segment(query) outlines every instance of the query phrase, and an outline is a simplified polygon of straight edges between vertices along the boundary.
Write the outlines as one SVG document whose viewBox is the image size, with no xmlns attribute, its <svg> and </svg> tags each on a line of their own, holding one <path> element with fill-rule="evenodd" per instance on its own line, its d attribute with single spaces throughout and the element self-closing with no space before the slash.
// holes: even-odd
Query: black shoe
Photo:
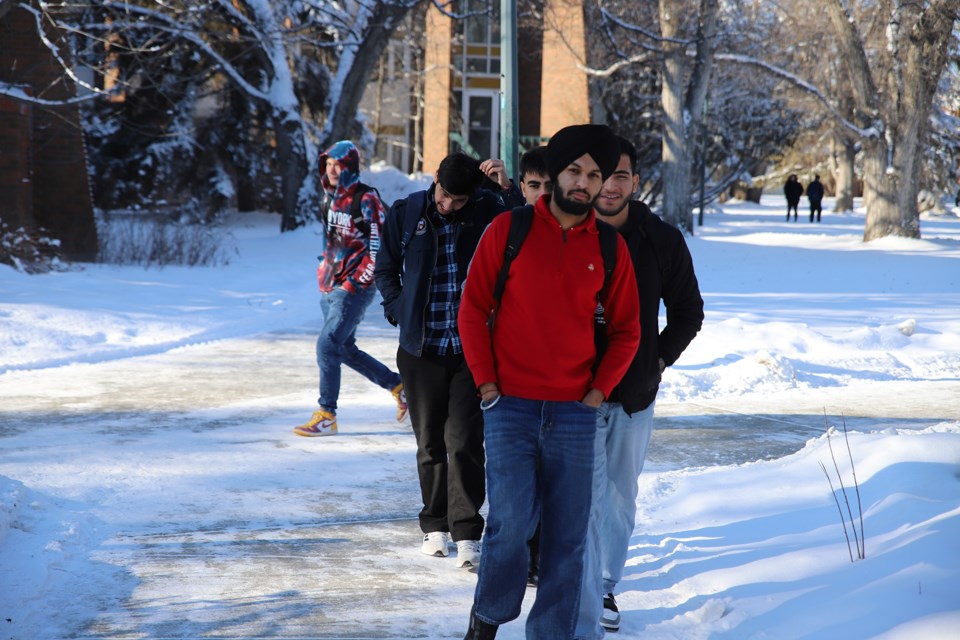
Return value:
<svg viewBox="0 0 960 640">
<path fill-rule="evenodd" d="M 537 571 L 533 569 L 528 570 L 527 586 L 537 588 L 539 579 Z"/>
<path fill-rule="evenodd" d="M 498 625 L 487 623 L 477 618 L 473 611 L 471 611 L 469 627 L 466 635 L 463 640 L 494 640 L 498 629 Z"/>
<path fill-rule="evenodd" d="M 620 627 L 621 616 L 613 594 L 608 592 L 603 598 L 603 609 L 600 622 L 601 626 L 607 631 L 612 632 L 618 631 Z"/>
</svg>

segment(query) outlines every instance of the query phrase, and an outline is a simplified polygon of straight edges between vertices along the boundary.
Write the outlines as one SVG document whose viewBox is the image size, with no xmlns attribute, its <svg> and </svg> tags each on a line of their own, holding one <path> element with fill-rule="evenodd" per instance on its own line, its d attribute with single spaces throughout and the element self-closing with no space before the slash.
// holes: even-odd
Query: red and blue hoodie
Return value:
<svg viewBox="0 0 960 640">
<path fill-rule="evenodd" d="M 365 235 L 354 225 L 351 210 L 360 176 L 359 165 L 359 152 L 352 142 L 344 140 L 336 143 L 320 156 L 319 163 L 321 182 L 325 197 L 330 204 L 326 217 L 322 248 L 317 271 L 318 284 L 321 291 L 327 293 L 339 286 L 349 291 L 356 291 L 374 285 L 374 267 L 386 211 L 385 207 L 375 191 L 368 191 L 362 194 L 361 215 L 369 226 L 369 234 Z M 326 164 L 329 157 L 341 163 L 342 170 L 337 186 L 331 185 L 326 174 Z"/>
</svg>

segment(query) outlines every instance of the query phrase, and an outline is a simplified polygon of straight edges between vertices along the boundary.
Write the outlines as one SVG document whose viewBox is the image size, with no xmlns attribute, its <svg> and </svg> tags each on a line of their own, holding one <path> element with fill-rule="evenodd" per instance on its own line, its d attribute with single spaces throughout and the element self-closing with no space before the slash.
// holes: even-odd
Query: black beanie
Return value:
<svg viewBox="0 0 960 640">
<path fill-rule="evenodd" d="M 612 175 L 618 166 L 620 158 L 620 141 L 608 126 L 600 124 L 582 124 L 565 127 L 554 134 L 547 145 L 546 160 L 548 175 L 554 183 L 561 171 L 584 154 L 589 154 L 599 167 L 604 181 Z"/>
</svg>

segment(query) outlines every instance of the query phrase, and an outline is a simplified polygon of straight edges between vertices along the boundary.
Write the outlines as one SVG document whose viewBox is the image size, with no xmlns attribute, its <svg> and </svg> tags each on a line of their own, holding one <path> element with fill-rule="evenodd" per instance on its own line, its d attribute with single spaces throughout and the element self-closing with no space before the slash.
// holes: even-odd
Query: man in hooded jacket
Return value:
<svg viewBox="0 0 960 640">
<path fill-rule="evenodd" d="M 323 244 L 317 271 L 324 320 L 316 345 L 317 364 L 320 370 L 318 408 L 307 422 L 293 429 L 297 435 L 312 437 L 337 434 L 336 412 L 341 380 L 341 365 L 345 364 L 379 386 L 391 392 L 397 404 L 397 421 L 403 421 L 407 407 L 400 376 L 357 347 L 355 336 L 357 328 L 376 293 L 374 269 L 386 209 L 377 192 L 360 183 L 359 152 L 352 142 L 343 139 L 333 145 L 320 156 L 319 165 L 323 173 L 321 180 L 324 196 L 320 216 L 324 227 Z M 358 197 L 361 205 L 357 208 L 354 202 Z"/>
</svg>

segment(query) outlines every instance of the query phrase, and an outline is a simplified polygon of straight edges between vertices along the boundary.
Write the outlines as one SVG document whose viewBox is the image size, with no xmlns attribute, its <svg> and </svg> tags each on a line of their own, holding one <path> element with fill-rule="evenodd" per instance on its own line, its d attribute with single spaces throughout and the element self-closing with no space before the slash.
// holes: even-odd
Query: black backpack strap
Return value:
<svg viewBox="0 0 960 640">
<path fill-rule="evenodd" d="M 617 249 L 617 230 L 611 225 L 597 219 L 597 226 L 599 233 L 599 240 L 601 253 L 604 265 L 604 280 L 602 288 L 599 294 L 600 301 L 605 298 L 606 294 L 612 274 L 616 267 Z"/>
<path fill-rule="evenodd" d="M 406 204 L 404 210 L 404 219 L 401 221 L 402 225 L 402 233 L 400 243 L 401 253 L 403 252 L 415 233 L 419 222 L 425 211 L 427 199 L 427 191 L 417 191 L 409 195 L 406 200 Z"/>
<path fill-rule="evenodd" d="M 602 287 L 598 294 L 597 306 L 594 317 L 594 340 L 596 352 L 596 358 L 591 368 L 594 375 L 606 350 L 607 344 L 607 339 L 605 310 L 603 305 L 612 275 L 616 267 L 617 247 L 617 239 L 618 231 L 613 226 L 597 219 L 596 223 L 599 234 L 600 249 L 604 265 L 604 278 Z"/>
<path fill-rule="evenodd" d="M 488 327 L 492 333 L 496 315 L 505 287 L 512 261 L 516 256 L 531 226 L 533 218 L 533 205 L 524 205 L 512 209 L 510 214 L 511 218 L 507 239 L 504 250 L 504 259 L 496 281 L 493 294 L 494 300 L 494 306 L 487 321 Z"/>
<path fill-rule="evenodd" d="M 504 252 L 504 260 L 496 282 L 493 297 L 498 306 L 502 297 L 511 264 L 518 252 L 532 224 L 533 210 L 533 205 L 525 205 L 511 209 L 511 221 Z"/>
<path fill-rule="evenodd" d="M 363 218 L 361 207 L 363 195 L 372 190 L 380 197 L 379 191 L 375 188 L 358 181 L 351 204 L 351 215 L 354 226 L 365 236 L 370 236 L 370 223 Z"/>
</svg>

